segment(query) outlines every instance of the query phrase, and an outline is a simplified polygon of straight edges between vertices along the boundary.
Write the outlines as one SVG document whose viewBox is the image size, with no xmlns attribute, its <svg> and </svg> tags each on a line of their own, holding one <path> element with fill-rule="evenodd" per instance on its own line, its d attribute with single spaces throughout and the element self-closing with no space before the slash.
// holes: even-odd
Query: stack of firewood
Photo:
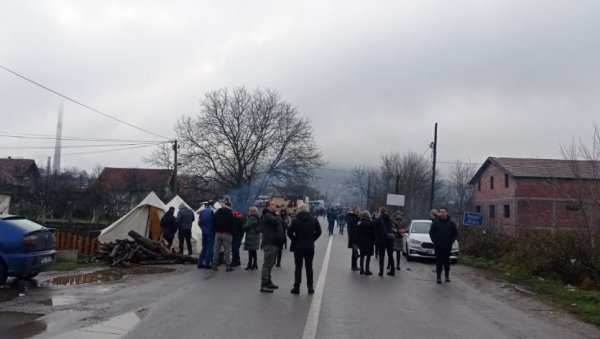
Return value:
<svg viewBox="0 0 600 339">
<path fill-rule="evenodd" d="M 134 240 L 117 240 L 103 245 L 97 250 L 93 260 L 106 262 L 113 267 L 130 267 L 134 265 L 174 264 L 193 263 L 197 263 L 198 258 L 175 253 L 170 253 L 165 243 L 149 239 L 132 230 L 127 234 Z"/>
</svg>

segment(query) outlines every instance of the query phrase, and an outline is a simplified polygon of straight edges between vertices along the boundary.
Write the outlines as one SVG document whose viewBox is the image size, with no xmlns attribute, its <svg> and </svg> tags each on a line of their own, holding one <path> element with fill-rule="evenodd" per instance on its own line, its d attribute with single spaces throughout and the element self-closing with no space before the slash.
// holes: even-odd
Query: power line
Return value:
<svg viewBox="0 0 600 339">
<path fill-rule="evenodd" d="M 161 143 L 164 141 L 150 140 L 139 140 L 117 139 L 89 138 L 77 137 L 73 137 L 63 136 L 59 140 L 66 141 L 86 141 L 109 142 L 125 142 L 148 143 Z M 4 137 L 22 139 L 31 139 L 50 140 L 54 140 L 59 139 L 54 136 L 39 134 L 12 134 L 5 132 L 0 132 L 0 137 Z"/>
<path fill-rule="evenodd" d="M 105 150 L 93 151 L 79 152 L 67 153 L 63 153 L 62 156 L 79 155 L 95 154 L 100 153 L 114 152 L 132 149 L 154 146 L 159 145 L 157 144 L 153 144 L 155 145 L 149 144 L 151 145 L 145 145 L 129 147 L 120 148 Z"/>
<path fill-rule="evenodd" d="M 168 138 L 163 136 L 134 125 L 100 111 L 89 106 L 69 97 L 47 87 L 12 70 L 0 65 L 0 69 L 1 68 L 29 82 L 65 99 L 77 104 L 92 111 L 119 122 L 139 130 L 162 138 L 167 140 L 171 140 Z"/>
<path fill-rule="evenodd" d="M 143 146 L 156 145 L 156 143 L 152 144 L 142 143 L 123 143 L 119 144 L 105 144 L 101 145 L 97 144 L 89 145 L 64 145 L 60 147 L 64 149 L 71 148 L 80 148 L 103 147 L 127 146 Z M 0 146 L 0 149 L 13 149 L 17 150 L 22 149 L 54 149 L 56 146 Z M 163 143 L 168 143 L 167 141 Z"/>
</svg>

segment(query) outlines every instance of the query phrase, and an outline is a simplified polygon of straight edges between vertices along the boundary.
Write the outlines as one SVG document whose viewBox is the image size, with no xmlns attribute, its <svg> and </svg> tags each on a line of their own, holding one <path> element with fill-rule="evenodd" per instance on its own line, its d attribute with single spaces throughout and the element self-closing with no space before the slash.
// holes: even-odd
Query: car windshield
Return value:
<svg viewBox="0 0 600 339">
<path fill-rule="evenodd" d="M 10 218 L 5 218 L 4 221 L 18 227 L 26 233 L 31 233 L 29 232 L 37 231 L 43 228 L 43 226 L 31 221 L 24 218 L 18 217 L 8 217 Z"/>
<path fill-rule="evenodd" d="M 429 221 L 413 221 L 411 227 L 410 232 L 413 233 L 428 233 L 430 229 L 431 222 Z"/>
</svg>

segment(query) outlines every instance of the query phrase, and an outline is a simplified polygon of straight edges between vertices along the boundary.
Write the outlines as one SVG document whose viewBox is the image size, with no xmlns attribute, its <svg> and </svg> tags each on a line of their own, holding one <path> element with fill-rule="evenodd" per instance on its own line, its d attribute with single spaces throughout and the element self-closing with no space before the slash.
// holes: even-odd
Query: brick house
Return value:
<svg viewBox="0 0 600 339">
<path fill-rule="evenodd" d="M 34 192 L 36 187 L 36 180 L 40 178 L 40 172 L 34 160 L 28 159 L 13 159 L 9 157 L 0 159 L 0 194 L 10 197 L 10 205 L 18 204 L 21 199 Z"/>
<path fill-rule="evenodd" d="M 116 168 L 109 167 L 105 167 L 97 179 L 91 190 L 98 195 L 99 199 L 102 203 L 108 209 L 107 213 L 113 217 L 121 216 L 137 205 L 141 201 L 152 191 L 156 193 L 159 198 L 164 201 L 168 201 L 172 196 L 171 184 L 172 182 L 172 171 L 165 169 Z"/>
<path fill-rule="evenodd" d="M 600 195 L 600 165 L 596 162 L 563 160 L 489 157 L 478 170 L 469 182 L 473 187 L 473 204 L 476 212 L 482 213 L 485 218 L 485 224 L 499 226 L 505 231 L 515 234 L 522 230 L 541 229 L 549 229 L 553 230 L 569 228 L 596 227 Z"/>
</svg>

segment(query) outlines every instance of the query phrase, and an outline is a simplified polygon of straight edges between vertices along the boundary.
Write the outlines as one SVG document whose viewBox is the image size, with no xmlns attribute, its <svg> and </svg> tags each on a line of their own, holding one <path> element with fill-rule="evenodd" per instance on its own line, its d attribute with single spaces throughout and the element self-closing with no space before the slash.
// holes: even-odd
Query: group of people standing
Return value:
<svg viewBox="0 0 600 339">
<path fill-rule="evenodd" d="M 348 228 L 348 248 L 352 249 L 351 266 L 351 270 L 355 271 L 359 271 L 361 275 L 372 275 L 370 268 L 371 257 L 376 253 L 379 260 L 379 270 L 378 275 L 383 277 L 384 273 L 385 259 L 387 254 L 387 275 L 391 276 L 395 276 L 395 271 L 400 269 L 400 255 L 402 248 L 402 237 L 406 231 L 402 212 L 396 212 L 391 218 L 386 207 L 380 207 L 377 216 L 373 217 L 369 210 L 361 211 L 358 207 L 354 207 L 353 209 L 346 217 Z M 397 258 L 394 261 L 394 252 Z"/>
</svg>

